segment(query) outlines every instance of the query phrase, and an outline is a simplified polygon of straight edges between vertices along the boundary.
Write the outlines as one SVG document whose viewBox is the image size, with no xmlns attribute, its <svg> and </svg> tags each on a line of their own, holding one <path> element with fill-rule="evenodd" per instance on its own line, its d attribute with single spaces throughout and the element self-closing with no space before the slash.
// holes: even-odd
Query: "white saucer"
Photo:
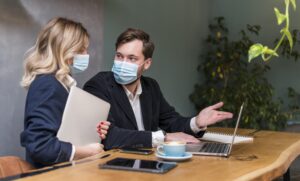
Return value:
<svg viewBox="0 0 300 181">
<path fill-rule="evenodd" d="M 156 156 L 157 157 L 161 159 L 173 161 L 181 161 L 186 160 L 192 158 L 193 155 L 191 153 L 187 152 L 186 152 L 184 156 L 180 157 L 168 156 L 162 155 L 156 152 L 155 154 Z"/>
</svg>

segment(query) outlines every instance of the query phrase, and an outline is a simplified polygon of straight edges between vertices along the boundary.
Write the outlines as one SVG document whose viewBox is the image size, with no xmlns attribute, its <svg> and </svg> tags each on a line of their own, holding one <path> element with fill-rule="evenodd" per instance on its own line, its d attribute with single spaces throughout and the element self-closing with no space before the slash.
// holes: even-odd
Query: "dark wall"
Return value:
<svg viewBox="0 0 300 181">
<path fill-rule="evenodd" d="M 91 62 L 88 71 L 75 77 L 80 86 L 93 75 L 100 70 L 102 66 L 103 34 L 103 0 L 49 0 L 45 1 L 37 0 L 1 0 L 0 3 L 0 116 L 0 156 L 5 155 L 11 155 L 24 156 L 24 150 L 20 145 L 20 133 L 23 128 L 23 122 L 24 106 L 26 95 L 26 90 L 19 86 L 20 81 L 23 73 L 23 62 L 24 54 L 29 48 L 33 46 L 38 33 L 43 25 L 45 25 L 51 18 L 59 16 L 65 17 L 82 22 L 91 35 L 91 39 L 89 52 L 91 56 Z"/>
<path fill-rule="evenodd" d="M 115 0 L 108 0 L 104 2 L 104 49 L 105 69 L 110 70 L 112 66 L 115 50 L 114 44 L 118 35 L 129 27 L 142 29 L 149 33 L 155 45 L 155 51 L 153 55 L 153 61 L 150 69 L 144 74 L 157 80 L 165 97 L 170 104 L 175 107 L 178 112 L 185 116 L 193 116 L 198 112 L 188 98 L 194 89 L 194 85 L 200 81 L 202 81 L 201 76 L 197 71 L 197 67 L 200 61 L 200 55 L 204 52 L 205 48 L 203 42 L 208 32 L 208 24 L 211 1 L 207 0 Z"/>
</svg>

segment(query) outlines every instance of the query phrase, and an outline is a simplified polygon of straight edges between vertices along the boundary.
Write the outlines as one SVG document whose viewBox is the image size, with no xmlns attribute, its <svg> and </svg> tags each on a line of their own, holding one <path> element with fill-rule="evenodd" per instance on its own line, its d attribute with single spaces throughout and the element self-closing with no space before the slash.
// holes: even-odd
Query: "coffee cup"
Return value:
<svg viewBox="0 0 300 181">
<path fill-rule="evenodd" d="M 180 157 L 184 156 L 186 151 L 186 143 L 184 142 L 177 141 L 174 141 L 170 142 L 165 142 L 158 146 L 157 149 L 158 154 L 165 156 Z"/>
</svg>

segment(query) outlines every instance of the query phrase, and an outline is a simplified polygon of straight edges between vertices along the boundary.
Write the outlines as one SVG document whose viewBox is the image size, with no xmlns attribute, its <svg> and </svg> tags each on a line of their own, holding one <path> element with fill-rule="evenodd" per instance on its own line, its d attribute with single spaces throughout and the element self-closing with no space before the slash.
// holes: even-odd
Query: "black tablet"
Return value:
<svg viewBox="0 0 300 181">
<path fill-rule="evenodd" d="M 131 159 L 127 158 L 115 158 L 115 159 L 108 161 L 104 164 L 100 164 L 98 168 L 107 169 L 125 170 L 134 171 L 138 171 L 154 173 L 164 173 L 168 171 L 177 166 L 178 165 L 174 162 L 167 162 L 148 160 Z"/>
<path fill-rule="evenodd" d="M 125 147 L 125 148 L 120 149 L 120 152 L 125 153 L 141 154 L 145 155 L 149 155 L 153 153 L 153 150 L 146 149 L 136 148 Z"/>
</svg>

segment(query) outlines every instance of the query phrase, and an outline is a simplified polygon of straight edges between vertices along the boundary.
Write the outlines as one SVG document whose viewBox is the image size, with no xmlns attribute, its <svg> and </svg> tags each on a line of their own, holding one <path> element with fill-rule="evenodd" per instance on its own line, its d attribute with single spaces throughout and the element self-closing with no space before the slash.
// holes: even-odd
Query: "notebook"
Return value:
<svg viewBox="0 0 300 181">
<path fill-rule="evenodd" d="M 241 117 L 244 105 L 243 103 L 242 105 L 240 108 L 240 109 L 237 121 L 235 127 L 233 135 L 230 143 L 226 143 L 210 142 L 202 142 L 198 144 L 187 144 L 187 152 L 189 152 L 195 155 L 217 156 L 222 156 L 227 157 L 230 155 L 232 148 L 236 135 L 239 124 Z"/>
<path fill-rule="evenodd" d="M 96 125 L 102 120 L 107 120 L 108 115 L 110 107 L 110 104 L 103 100 L 73 85 L 70 90 L 70 91 L 64 111 L 61 125 L 58 132 L 57 136 L 60 140 L 64 141 L 69 142 L 76 146 L 86 145 L 86 144 L 99 142 L 101 141 L 96 130 Z"/>
<path fill-rule="evenodd" d="M 212 141 L 224 143 L 231 143 L 233 135 L 231 134 L 227 134 L 223 133 L 213 132 L 207 131 L 200 140 L 207 141 Z M 236 135 L 233 144 L 240 143 L 249 142 L 253 142 L 253 137 L 247 136 Z"/>
</svg>

